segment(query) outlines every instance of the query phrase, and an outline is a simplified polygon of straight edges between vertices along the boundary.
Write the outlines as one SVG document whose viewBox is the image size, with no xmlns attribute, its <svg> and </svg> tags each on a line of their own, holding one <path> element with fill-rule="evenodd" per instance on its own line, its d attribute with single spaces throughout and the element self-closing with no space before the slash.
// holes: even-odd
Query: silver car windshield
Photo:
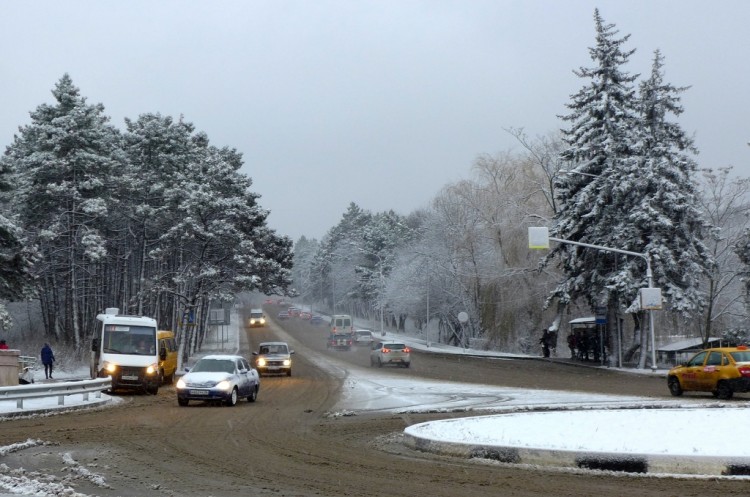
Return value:
<svg viewBox="0 0 750 497">
<path fill-rule="evenodd" d="M 191 370 L 191 372 L 214 372 L 235 373 L 235 363 L 233 360 L 223 359 L 201 359 Z"/>
</svg>

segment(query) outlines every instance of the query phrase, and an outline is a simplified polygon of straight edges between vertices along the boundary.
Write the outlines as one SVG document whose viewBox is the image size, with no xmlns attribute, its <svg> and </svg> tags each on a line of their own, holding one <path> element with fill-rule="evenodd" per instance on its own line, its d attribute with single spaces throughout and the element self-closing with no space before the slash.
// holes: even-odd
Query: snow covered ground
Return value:
<svg viewBox="0 0 750 497">
<path fill-rule="evenodd" d="M 724 426 L 743 426 L 749 412 L 743 402 L 722 402 L 708 398 L 701 404 L 680 402 L 676 399 L 655 400 L 646 398 L 569 392 L 521 389 L 420 379 L 393 374 L 383 370 L 346 365 L 321 354 L 304 351 L 332 373 L 346 379 L 344 393 L 332 416 L 346 416 L 366 412 L 410 413 L 421 412 L 473 412 L 486 415 L 436 421 L 408 426 L 405 435 L 447 443 L 508 446 L 555 451 L 582 451 L 587 453 L 650 454 L 665 457 L 693 456 L 750 459 L 750 435 L 744 430 L 734 430 L 729 444 L 725 437 L 716 437 L 715 421 L 719 415 Z M 23 450 L 24 444 L 38 444 L 46 442 L 28 440 L 0 448 L 0 488 L 27 495 L 44 495 L 46 482 L 30 480 L 2 469 L 2 456 L 10 451 Z M 233 324 L 222 330 L 221 340 L 207 343 L 204 352 L 238 350 L 238 317 L 233 315 Z M 24 411 L 42 412 L 58 408 L 56 398 L 26 402 Z M 87 377 L 87 368 L 71 372 L 56 371 L 55 376 L 62 381 Z M 399 335 L 396 339 L 409 341 L 410 346 L 424 350 L 437 349 L 437 345 Z M 491 355 L 487 352 L 441 346 L 439 350 L 458 354 Z M 0 401 L 0 415 L 16 412 L 15 402 Z M 664 375 L 664 371 L 648 371 L 630 373 Z M 291 336 L 284 336 L 295 348 L 300 349 Z"/>
</svg>

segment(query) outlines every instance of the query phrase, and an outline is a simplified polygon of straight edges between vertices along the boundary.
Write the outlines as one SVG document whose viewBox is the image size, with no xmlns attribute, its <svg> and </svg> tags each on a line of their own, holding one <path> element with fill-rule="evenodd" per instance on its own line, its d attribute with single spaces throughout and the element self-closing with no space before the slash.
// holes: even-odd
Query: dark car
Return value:
<svg viewBox="0 0 750 497">
<path fill-rule="evenodd" d="M 176 383 L 177 398 L 179 406 L 187 406 L 190 400 L 213 401 L 222 401 L 230 406 L 234 406 L 240 398 L 246 398 L 250 403 L 256 400 L 260 385 L 259 374 L 244 357 L 235 355 L 209 355 L 202 358 L 181 378 Z"/>
<path fill-rule="evenodd" d="M 290 316 L 288 312 L 286 311 L 280 311 L 277 316 L 278 319 L 280 320 L 284 320 L 289 319 Z"/>
<path fill-rule="evenodd" d="M 325 322 L 323 318 L 322 317 L 318 315 L 314 315 L 309 319 L 310 324 L 315 325 L 321 325 Z"/>
</svg>

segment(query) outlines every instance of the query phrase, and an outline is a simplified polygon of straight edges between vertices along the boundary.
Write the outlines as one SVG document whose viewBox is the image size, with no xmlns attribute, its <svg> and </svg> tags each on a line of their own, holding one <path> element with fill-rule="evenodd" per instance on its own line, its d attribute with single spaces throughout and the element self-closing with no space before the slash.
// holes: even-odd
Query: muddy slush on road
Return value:
<svg viewBox="0 0 750 497">
<path fill-rule="evenodd" d="M 381 496 L 546 496 L 612 495 L 622 497 L 705 495 L 747 495 L 746 480 L 687 479 L 522 467 L 487 460 L 452 458 L 410 450 L 403 442 L 403 429 L 413 423 L 468 415 L 472 413 L 370 413 L 349 416 L 336 414 L 336 407 L 346 375 L 345 368 L 323 368 L 316 358 L 321 356 L 358 367 L 370 367 L 367 347 L 346 352 L 326 349 L 326 330 L 292 318 L 281 323 L 240 331 L 240 353 L 248 358 L 261 341 L 287 340 L 296 351 L 293 377 L 264 377 L 257 401 L 229 407 L 198 403 L 179 408 L 173 386 L 160 388 L 156 397 L 135 392 L 118 395 L 122 401 L 116 406 L 44 417 L 0 421 L 0 446 L 29 443 L 0 455 L 0 477 L 29 478 L 48 483 L 47 495 L 130 496 Z M 662 378 L 624 374 L 603 369 L 576 367 L 551 361 L 521 360 L 495 360 L 414 352 L 411 369 L 388 369 L 388 374 L 524 388 L 589 392 L 665 398 L 669 393 Z"/>
</svg>

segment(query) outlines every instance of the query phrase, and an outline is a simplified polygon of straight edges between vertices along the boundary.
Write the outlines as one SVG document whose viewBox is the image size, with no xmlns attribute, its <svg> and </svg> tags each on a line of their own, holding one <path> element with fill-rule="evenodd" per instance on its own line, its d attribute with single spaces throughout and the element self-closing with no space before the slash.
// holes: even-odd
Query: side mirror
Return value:
<svg viewBox="0 0 750 497">
<path fill-rule="evenodd" d="M 257 356 L 258 354 L 258 352 L 257 351 L 253 351 L 252 354 L 253 356 Z"/>
<path fill-rule="evenodd" d="M 291 355 L 295 353 L 294 350 L 290 350 L 289 353 Z"/>
</svg>

